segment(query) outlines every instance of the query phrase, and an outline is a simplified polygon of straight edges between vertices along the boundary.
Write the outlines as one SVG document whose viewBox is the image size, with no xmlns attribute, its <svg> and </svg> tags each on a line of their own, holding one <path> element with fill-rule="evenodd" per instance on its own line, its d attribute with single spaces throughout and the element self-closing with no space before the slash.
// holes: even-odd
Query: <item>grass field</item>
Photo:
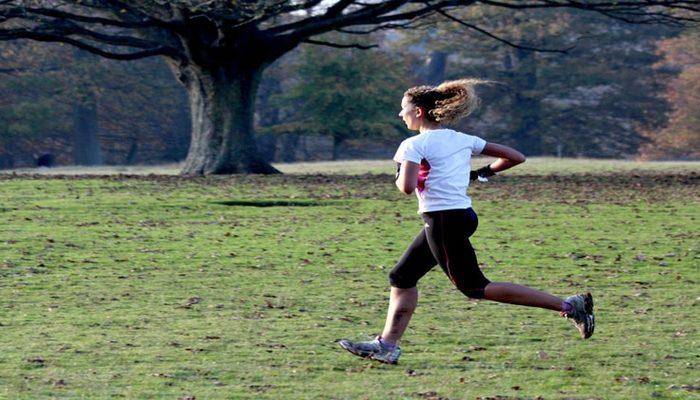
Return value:
<svg viewBox="0 0 700 400">
<path fill-rule="evenodd" d="M 549 311 L 464 299 L 437 267 L 420 282 L 420 304 L 403 342 L 401 363 L 393 367 L 355 358 L 337 346 L 339 338 L 371 338 L 382 328 L 388 295 L 387 273 L 421 226 L 414 199 L 396 192 L 389 174 L 248 176 L 185 178 L 174 176 L 0 176 L 0 349 L 0 399 L 78 398 L 173 399 L 263 398 L 384 399 L 700 399 L 700 253 L 700 195 L 697 163 L 608 169 L 582 165 L 583 170 L 561 167 L 501 175 L 470 189 L 481 224 L 472 240 L 485 273 L 491 280 L 519 282 L 563 296 L 590 289 L 596 298 L 598 326 L 592 339 L 583 342 L 569 322 Z M 352 167 L 337 166 L 350 174 Z"/>
<path fill-rule="evenodd" d="M 509 175 L 539 175 L 585 173 L 655 173 L 668 172 L 676 174 L 695 172 L 700 172 L 700 161 L 645 161 L 565 158 L 532 157 L 524 164 L 515 169 L 508 172 Z M 285 174 L 340 174 L 347 175 L 370 174 L 393 174 L 395 170 L 395 163 L 390 160 L 351 160 L 347 161 L 327 161 L 272 164 Z M 113 166 L 86 167 L 28 168 L 12 170 L 0 170 L 0 174 L 14 173 L 18 174 L 63 175 L 113 175 L 117 174 L 136 175 L 178 175 L 182 164 L 166 164 L 160 165 Z M 474 160 L 474 166 L 481 166 L 487 163 L 488 158 L 477 156 Z"/>
</svg>

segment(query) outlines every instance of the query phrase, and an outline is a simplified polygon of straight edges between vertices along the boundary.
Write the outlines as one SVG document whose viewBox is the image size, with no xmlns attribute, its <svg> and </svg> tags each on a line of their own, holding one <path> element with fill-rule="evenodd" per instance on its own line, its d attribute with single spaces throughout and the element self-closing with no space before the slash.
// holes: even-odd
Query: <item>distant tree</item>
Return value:
<svg viewBox="0 0 700 400">
<path fill-rule="evenodd" d="M 125 164 L 183 161 L 186 156 L 189 146 L 191 124 L 187 94 L 173 78 L 168 68 L 160 59 L 148 59 L 127 63 L 121 63 L 103 59 L 101 68 L 93 73 L 92 79 L 100 88 L 99 118 L 102 129 L 102 139 L 111 162 Z"/>
<path fill-rule="evenodd" d="M 287 113 L 283 104 L 275 99 L 285 92 L 296 74 L 298 51 L 294 50 L 278 60 L 268 68 L 261 81 L 256 104 L 255 125 L 259 150 L 263 159 L 269 163 L 277 158 L 287 162 L 295 161 L 296 146 L 300 135 L 290 132 L 273 131 L 271 128 L 288 120 L 292 108 L 286 107 Z M 279 158 L 277 154 L 277 142 L 281 143 Z"/>
<path fill-rule="evenodd" d="M 417 21 L 441 11 L 445 13 L 457 8 L 485 4 L 505 10 L 526 10 L 546 8 L 573 8 L 597 12 L 616 18 L 639 22 L 676 22 L 694 18 L 700 9 L 687 0 L 632 0 L 620 2 L 542 1 L 472 1 L 460 0 L 420 1 L 398 0 L 374 1 L 337 0 L 235 1 L 214 0 L 205 2 L 190 0 L 163 1 L 61 0 L 0 0 L 0 40 L 27 39 L 66 43 L 108 58 L 130 60 L 153 56 L 164 56 L 189 92 L 193 121 L 192 144 L 182 173 L 191 174 L 250 172 L 271 173 L 277 171 L 258 154 L 253 133 L 254 102 L 262 73 L 267 66 L 302 43 L 338 46 L 318 38 L 322 34 L 335 31 L 350 35 L 383 29 L 409 28 Z"/>
<path fill-rule="evenodd" d="M 32 155 L 47 152 L 55 153 L 57 164 L 97 165 L 101 162 L 127 164 L 138 162 L 169 162 L 182 160 L 186 156 L 189 145 L 190 120 L 186 94 L 163 63 L 156 59 L 141 60 L 130 63 L 120 63 L 95 56 L 68 46 L 58 47 L 30 41 L 17 41 L 0 43 L 0 154 L 2 167 L 11 167 L 15 161 L 19 166 L 32 165 Z M 36 107 L 44 107 L 40 112 Z"/>
<path fill-rule="evenodd" d="M 342 51 L 327 48 L 307 47 L 302 52 L 298 71 L 300 77 L 284 95 L 277 97 L 294 108 L 293 117 L 289 122 L 274 126 L 273 130 L 280 132 L 302 132 L 307 134 L 326 135 L 333 137 L 332 159 L 337 160 L 340 155 L 341 148 L 347 140 L 368 137 L 392 136 L 397 137 L 402 135 L 402 122 L 397 116 L 401 95 L 407 84 L 403 65 L 381 51 L 346 50 Z"/>
<path fill-rule="evenodd" d="M 667 87 L 663 94 L 669 102 L 672 110 L 669 114 L 668 125 L 660 129 L 648 130 L 644 132 L 649 141 L 640 149 L 640 155 L 647 159 L 669 159 L 673 158 L 700 159 L 700 30 L 696 29 L 687 31 L 679 37 L 662 41 L 659 45 L 659 51 L 664 56 L 657 66 L 660 70 L 669 69 L 678 71 L 678 75 L 669 81 Z"/>
<path fill-rule="evenodd" d="M 71 134 L 71 123 L 62 117 L 70 112 L 70 103 L 60 102 L 58 96 L 64 90 L 59 66 L 70 59 L 70 51 L 47 51 L 44 45 L 23 41 L 0 46 L 0 168 L 12 168 L 16 166 L 33 165 L 33 155 L 55 150 L 58 146 L 64 149 Z M 35 73 L 42 70 L 41 74 Z"/>
<path fill-rule="evenodd" d="M 541 129 L 543 140 L 542 153 L 592 157 L 631 157 L 636 153 L 643 140 L 641 129 L 659 127 L 664 123 L 668 105 L 661 95 L 662 82 L 670 76 L 667 72 L 652 68 L 659 58 L 654 51 L 657 40 L 678 34 L 679 30 L 666 27 L 649 29 L 639 26 L 602 20 L 589 14 L 573 13 L 571 23 L 572 30 L 578 34 L 575 45 L 567 55 L 560 56 L 553 54 L 546 56 L 542 72 L 542 84 L 537 88 L 544 94 L 543 103 L 547 110 Z"/>
</svg>

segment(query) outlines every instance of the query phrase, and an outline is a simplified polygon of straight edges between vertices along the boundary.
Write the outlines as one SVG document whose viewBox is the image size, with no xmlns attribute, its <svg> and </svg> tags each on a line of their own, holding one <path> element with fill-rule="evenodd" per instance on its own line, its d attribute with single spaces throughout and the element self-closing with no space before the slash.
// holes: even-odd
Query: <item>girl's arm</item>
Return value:
<svg viewBox="0 0 700 400">
<path fill-rule="evenodd" d="M 487 143 L 481 153 L 481 154 L 497 158 L 499 159 L 492 163 L 487 167 L 494 173 L 505 170 L 522 163 L 526 160 L 525 156 L 517 150 L 507 146 L 494 143 Z"/>
<path fill-rule="evenodd" d="M 420 167 L 420 165 L 416 163 L 409 161 L 402 161 L 399 173 L 395 183 L 399 190 L 405 194 L 410 195 L 416 189 Z"/>
</svg>

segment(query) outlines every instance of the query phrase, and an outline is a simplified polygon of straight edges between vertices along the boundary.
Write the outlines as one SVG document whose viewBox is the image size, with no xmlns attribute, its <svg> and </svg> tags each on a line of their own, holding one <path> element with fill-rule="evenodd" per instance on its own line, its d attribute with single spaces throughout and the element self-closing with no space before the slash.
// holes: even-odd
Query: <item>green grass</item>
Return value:
<svg viewBox="0 0 700 400">
<path fill-rule="evenodd" d="M 700 161 L 645 161 L 567 158 L 562 159 L 546 157 L 534 157 L 528 159 L 527 162 L 508 172 L 513 175 L 539 175 L 585 173 L 598 174 L 602 173 L 637 172 L 661 172 L 682 173 L 693 172 L 700 173 Z M 355 160 L 357 161 L 317 162 L 307 162 L 288 164 L 276 164 L 275 166 L 285 173 L 300 174 L 311 174 L 315 173 L 330 174 L 363 174 L 367 173 L 378 174 L 394 173 L 396 167 L 394 162 L 390 160 Z M 480 167 L 494 160 L 487 157 L 476 157 L 472 164 L 476 167 Z"/>
<path fill-rule="evenodd" d="M 569 322 L 548 311 L 465 299 L 437 268 L 420 281 L 420 305 L 402 344 L 404 353 L 398 367 L 377 364 L 351 356 L 334 343 L 341 338 L 369 338 L 382 328 L 388 294 L 387 274 L 421 225 L 414 199 L 398 194 L 389 175 L 349 176 L 292 175 L 263 177 L 242 176 L 187 179 L 173 176 L 84 178 L 0 177 L 0 349 L 0 399 L 67 398 L 195 398 L 199 399 L 236 398 L 429 399 L 520 398 L 571 399 L 686 399 L 699 397 L 698 361 L 700 357 L 698 312 L 700 305 L 699 239 L 700 197 L 697 173 L 670 174 L 662 169 L 598 175 L 505 174 L 470 190 L 481 225 L 472 239 L 486 274 L 491 280 L 519 282 L 563 296 L 590 289 L 596 298 L 598 327 L 592 339 L 582 342 Z"/>
<path fill-rule="evenodd" d="M 534 157 L 528 158 L 527 162 L 508 172 L 509 175 L 548 175 L 557 174 L 561 175 L 585 173 L 599 174 L 620 173 L 659 173 L 663 172 L 676 174 L 689 173 L 693 172 L 700 173 L 700 161 L 644 161 L 622 160 Z M 284 163 L 273 164 L 277 168 L 285 174 L 346 174 L 350 175 L 367 174 L 393 174 L 395 170 L 395 163 L 390 160 L 344 160 L 342 161 L 331 161 Z M 0 174 L 7 173 L 55 175 L 110 175 L 114 174 L 141 175 L 153 174 L 162 175 L 178 175 L 181 168 L 181 163 L 149 166 L 113 166 L 83 167 L 73 166 L 42 169 L 29 168 L 13 170 L 0 170 Z M 476 157 L 473 161 L 474 166 L 479 167 L 494 160 L 486 157 Z"/>
</svg>

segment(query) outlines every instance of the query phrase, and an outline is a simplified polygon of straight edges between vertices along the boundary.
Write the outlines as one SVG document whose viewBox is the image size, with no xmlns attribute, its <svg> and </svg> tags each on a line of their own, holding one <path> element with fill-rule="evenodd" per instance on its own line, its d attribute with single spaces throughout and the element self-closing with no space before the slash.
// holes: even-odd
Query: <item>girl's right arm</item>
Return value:
<svg viewBox="0 0 700 400">
<path fill-rule="evenodd" d="M 417 186 L 419 170 L 421 165 L 407 160 L 401 163 L 398 175 L 395 183 L 399 190 L 403 193 L 409 195 L 413 193 Z"/>
<path fill-rule="evenodd" d="M 493 174 L 513 167 L 526 161 L 526 159 L 524 155 L 518 151 L 510 147 L 494 143 L 487 143 L 481 153 L 481 154 L 498 158 L 497 160 L 486 167 L 481 169 L 489 169 Z"/>
</svg>

